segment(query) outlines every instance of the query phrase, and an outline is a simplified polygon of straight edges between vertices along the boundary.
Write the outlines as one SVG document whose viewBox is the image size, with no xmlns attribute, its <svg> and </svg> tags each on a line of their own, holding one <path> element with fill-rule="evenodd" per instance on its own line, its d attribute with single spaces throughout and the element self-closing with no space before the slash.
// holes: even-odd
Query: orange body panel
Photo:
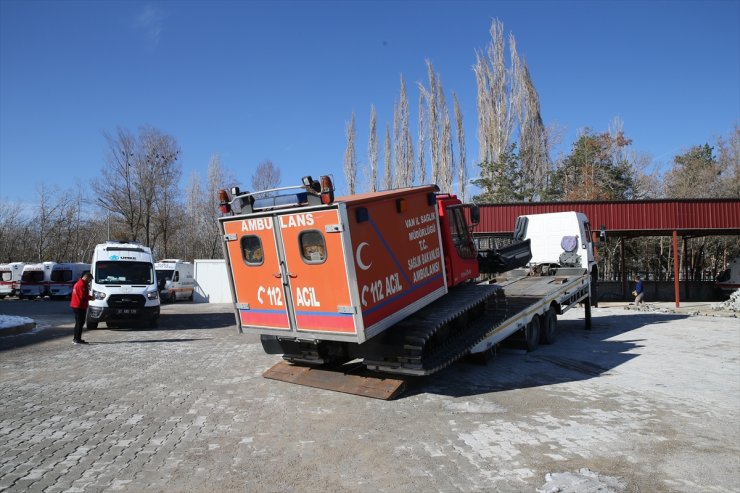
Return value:
<svg viewBox="0 0 740 493">
<path fill-rule="evenodd" d="M 332 339 L 361 343 L 446 293 L 444 258 L 440 237 L 440 228 L 433 186 L 407 189 L 341 198 L 330 205 L 295 207 L 221 218 L 223 232 L 229 238 L 226 247 L 235 302 L 242 331 L 302 339 Z M 321 238 L 323 245 L 305 245 L 306 237 Z M 259 239 L 261 251 L 253 247 Z"/>
</svg>

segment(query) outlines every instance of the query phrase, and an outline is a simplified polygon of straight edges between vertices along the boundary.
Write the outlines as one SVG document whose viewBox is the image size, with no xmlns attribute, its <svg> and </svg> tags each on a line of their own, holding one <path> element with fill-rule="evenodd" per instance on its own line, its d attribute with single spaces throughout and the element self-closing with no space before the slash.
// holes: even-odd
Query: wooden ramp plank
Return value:
<svg viewBox="0 0 740 493">
<path fill-rule="evenodd" d="M 285 361 L 281 361 L 263 373 L 263 377 L 276 380 L 317 388 L 384 400 L 389 400 L 395 398 L 405 390 L 407 381 L 401 378 L 392 378 L 366 370 L 353 374 L 348 373 L 344 367 L 332 368 L 312 367 L 292 364 Z"/>
</svg>

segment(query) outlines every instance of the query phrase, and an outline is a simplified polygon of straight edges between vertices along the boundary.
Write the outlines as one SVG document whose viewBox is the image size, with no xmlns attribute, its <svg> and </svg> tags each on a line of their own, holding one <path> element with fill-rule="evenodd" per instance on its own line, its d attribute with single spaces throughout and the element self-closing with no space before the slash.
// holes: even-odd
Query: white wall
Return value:
<svg viewBox="0 0 740 493">
<path fill-rule="evenodd" d="M 224 260 L 214 259 L 194 259 L 194 277 L 195 281 L 194 302 L 199 303 L 233 303 L 225 262 Z"/>
</svg>

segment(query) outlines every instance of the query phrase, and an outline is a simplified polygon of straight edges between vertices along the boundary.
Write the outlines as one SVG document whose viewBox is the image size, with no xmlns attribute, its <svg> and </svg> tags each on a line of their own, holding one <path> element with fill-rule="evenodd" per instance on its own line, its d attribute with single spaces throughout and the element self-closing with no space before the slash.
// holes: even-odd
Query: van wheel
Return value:
<svg viewBox="0 0 740 493">
<path fill-rule="evenodd" d="M 192 302 L 194 298 L 194 293 L 192 290 L 191 293 L 188 299 L 188 300 Z"/>
<path fill-rule="evenodd" d="M 540 317 L 536 314 L 528 325 L 525 327 L 526 347 L 528 351 L 534 351 L 538 347 L 540 338 L 540 330 L 541 326 Z"/>
<path fill-rule="evenodd" d="M 88 330 L 96 330 L 98 327 L 98 322 L 96 321 L 92 321 L 88 319 L 86 324 Z"/>
<path fill-rule="evenodd" d="M 552 344 L 555 342 L 557 335 L 557 314 L 555 308 L 551 307 L 545 315 L 543 320 L 543 324 L 540 337 L 540 342 L 543 344 Z"/>
</svg>

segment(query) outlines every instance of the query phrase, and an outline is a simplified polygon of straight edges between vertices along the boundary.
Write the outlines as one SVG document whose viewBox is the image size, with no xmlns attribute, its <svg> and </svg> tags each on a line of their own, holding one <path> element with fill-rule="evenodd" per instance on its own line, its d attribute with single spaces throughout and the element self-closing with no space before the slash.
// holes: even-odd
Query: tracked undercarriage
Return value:
<svg viewBox="0 0 740 493">
<path fill-rule="evenodd" d="M 326 364 L 361 358 L 368 369 L 395 374 L 420 376 L 431 374 L 446 367 L 467 354 L 469 349 L 485 338 L 490 331 L 506 318 L 506 299 L 503 289 L 494 285 L 479 285 L 471 283 L 453 288 L 446 296 L 393 326 L 381 334 L 361 345 L 328 341 L 310 342 L 262 337 L 265 350 L 272 353 L 283 352 L 283 358 L 290 362 L 304 364 Z"/>
</svg>

